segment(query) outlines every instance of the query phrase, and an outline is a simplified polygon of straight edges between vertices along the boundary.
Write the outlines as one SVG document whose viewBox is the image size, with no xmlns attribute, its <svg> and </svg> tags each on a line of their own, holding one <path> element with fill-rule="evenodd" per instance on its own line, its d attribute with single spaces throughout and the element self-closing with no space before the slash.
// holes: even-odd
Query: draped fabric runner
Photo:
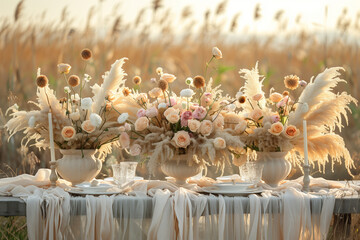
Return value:
<svg viewBox="0 0 360 240">
<path fill-rule="evenodd" d="M 302 179 L 286 182 L 275 189 L 263 184 L 265 190 L 261 196 L 253 194 L 246 197 L 235 197 L 207 195 L 198 194 L 195 187 L 188 189 L 182 188 L 168 182 L 158 181 L 142 181 L 129 184 L 126 195 L 72 197 L 63 189 L 68 184 L 64 181 L 59 182 L 59 187 L 50 189 L 40 188 L 49 185 L 49 177 L 50 171 L 46 169 L 40 169 L 35 176 L 27 175 L 22 175 L 12 178 L 0 179 L 0 195 L 20 197 L 26 201 L 27 207 L 26 213 L 29 239 L 181 239 L 326 239 L 335 203 L 335 197 L 358 194 L 359 186 L 346 186 L 338 182 L 316 179 L 311 179 L 311 188 L 323 194 L 314 195 L 300 192 Z"/>
</svg>

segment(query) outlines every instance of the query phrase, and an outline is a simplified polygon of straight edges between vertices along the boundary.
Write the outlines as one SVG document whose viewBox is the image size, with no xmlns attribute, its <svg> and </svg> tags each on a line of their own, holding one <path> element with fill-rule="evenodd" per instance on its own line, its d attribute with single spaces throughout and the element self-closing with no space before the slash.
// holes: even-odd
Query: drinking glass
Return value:
<svg viewBox="0 0 360 240">
<path fill-rule="evenodd" d="M 125 182 L 129 182 L 134 180 L 136 172 L 136 169 L 138 162 L 121 162 L 120 164 L 125 170 Z"/>
<path fill-rule="evenodd" d="M 262 175 L 263 165 L 259 163 L 253 162 L 248 162 L 239 167 L 240 174 L 242 181 L 246 182 L 257 183 L 261 181 Z"/>
<path fill-rule="evenodd" d="M 113 164 L 112 166 L 113 174 L 113 178 L 115 183 L 119 185 L 125 183 L 126 181 L 126 171 L 125 166 L 124 166 L 120 164 Z"/>
</svg>

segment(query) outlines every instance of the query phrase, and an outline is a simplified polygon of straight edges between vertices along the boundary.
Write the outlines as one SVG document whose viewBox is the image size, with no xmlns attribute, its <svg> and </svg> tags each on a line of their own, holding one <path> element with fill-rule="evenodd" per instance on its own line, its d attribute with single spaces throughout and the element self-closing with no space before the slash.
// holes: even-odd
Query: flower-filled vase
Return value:
<svg viewBox="0 0 360 240">
<path fill-rule="evenodd" d="M 97 150 L 84 150 L 82 151 L 78 149 L 71 149 L 69 150 L 59 150 L 63 155 L 62 159 L 57 160 L 57 166 L 56 170 L 62 178 L 72 183 L 73 186 L 77 184 L 81 183 L 85 181 L 90 181 L 97 176 L 100 171 L 102 167 L 102 162 L 98 159 L 96 159 L 94 155 Z"/>
<path fill-rule="evenodd" d="M 182 154 L 177 154 L 179 155 L 173 155 L 175 156 L 171 159 L 161 164 L 161 169 L 165 175 L 175 178 L 176 184 L 181 185 L 182 185 L 186 184 L 186 180 L 189 178 L 198 174 L 202 171 L 202 166 L 199 164 L 193 163 L 193 165 L 189 165 L 186 159 L 187 159 L 186 155 Z"/>
<path fill-rule="evenodd" d="M 285 159 L 285 155 L 286 156 L 288 152 L 257 152 L 257 161 L 259 164 L 263 164 L 262 180 L 266 183 L 272 187 L 277 187 L 279 183 L 283 180 L 288 176 L 290 172 L 292 167 L 290 162 Z"/>
</svg>

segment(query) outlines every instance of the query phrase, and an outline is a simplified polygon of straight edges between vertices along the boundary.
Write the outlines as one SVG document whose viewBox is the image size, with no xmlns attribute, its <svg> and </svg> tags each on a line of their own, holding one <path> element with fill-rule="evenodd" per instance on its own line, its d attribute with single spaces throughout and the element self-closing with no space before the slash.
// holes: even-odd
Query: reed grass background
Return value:
<svg viewBox="0 0 360 240">
<path fill-rule="evenodd" d="M 301 15 L 296 16 L 295 27 L 288 28 L 289 16 L 281 7 L 271 16 L 276 27 L 274 32 L 266 34 L 252 29 L 262 18 L 261 5 L 256 5 L 254 9 L 241 9 L 233 16 L 226 15 L 227 1 L 221 1 L 212 9 L 206 10 L 200 21 L 196 11 L 189 6 L 178 10 L 180 14 L 175 19 L 170 10 L 164 7 L 161 0 L 153 0 L 151 8 L 140 8 L 134 21 L 129 23 L 117 11 L 118 7 L 114 7 L 111 15 L 104 18 L 104 27 L 91 24 L 98 19 L 98 10 L 102 2 L 88 11 L 85 27 L 75 27 L 71 24 L 74 19 L 69 15 L 67 8 L 62 9 L 61 18 L 53 21 L 29 21 L 23 14 L 24 1 L 19 1 L 12 18 L 0 18 L 0 119 L 1 123 L 0 152 L 0 173 L 2 177 L 35 172 L 40 167 L 48 167 L 49 153 L 45 151 L 41 152 L 34 148 L 20 148 L 21 133 L 8 140 L 8 135 L 3 126 L 8 117 L 4 115 L 7 108 L 16 103 L 23 109 L 29 110 L 32 106 L 26 103 L 35 99 L 36 87 L 35 80 L 37 68 L 40 67 L 42 72 L 48 76 L 51 87 L 61 94 L 64 84 L 57 72 L 56 64 L 63 62 L 71 64 L 73 74 L 83 74 L 84 65 L 79 52 L 86 47 L 93 51 L 93 57 L 86 70 L 93 78 L 93 83 L 101 81 L 101 75 L 108 70 L 115 60 L 122 57 L 129 57 L 125 67 L 129 79 L 138 74 L 144 79 L 142 88 L 151 87 L 150 78 L 156 77 L 155 69 L 160 66 L 167 72 L 177 75 L 176 91 L 185 86 L 184 81 L 187 77 L 205 73 L 205 62 L 211 58 L 211 48 L 216 45 L 223 53 L 224 58 L 212 65 L 209 70 L 217 85 L 222 84 L 225 91 L 233 96 L 244 83 L 237 72 L 241 68 L 252 68 L 258 60 L 261 74 L 266 77 L 264 84 L 267 91 L 273 86 L 280 92 L 284 90 L 283 79 L 284 75 L 295 74 L 307 81 L 327 67 L 341 66 L 346 70 L 342 76 L 349 83 L 340 85 L 336 90 L 350 92 L 356 99 L 360 98 L 360 59 L 358 35 L 360 31 L 360 10 L 355 17 L 349 15 L 347 8 L 339 10 L 335 28 L 327 32 L 326 25 L 318 27 L 318 32 L 308 31 L 308 26 L 303 24 Z M 349 149 L 357 167 L 352 172 L 358 179 L 360 162 L 360 108 L 352 104 L 349 125 L 341 133 Z M 24 239 L 24 220 L 20 219 L 1 220 L 0 237 L 6 239 Z M 335 165 L 335 172 L 331 172 L 331 166 L 322 174 L 316 169 L 312 170 L 312 176 L 324 176 L 328 179 L 351 179 L 342 165 Z M 239 30 L 242 14 L 246 11 L 252 11 L 253 15 L 252 24 Z M 117 151 L 104 165 L 103 175 L 107 175 L 111 162 L 117 160 Z M 19 231 L 10 228 L 9 221 L 17 222 Z M 292 174 L 293 178 L 301 175 L 300 169 L 295 169 Z M 233 173 L 237 171 L 228 165 L 225 174 Z M 323 10 L 325 24 L 327 20 L 327 6 Z M 139 172 L 145 174 L 144 166 Z M 300 95 L 299 90 L 293 97 Z M 133 87 L 130 80 L 128 86 Z M 354 230 L 358 231 L 355 223 Z"/>
</svg>

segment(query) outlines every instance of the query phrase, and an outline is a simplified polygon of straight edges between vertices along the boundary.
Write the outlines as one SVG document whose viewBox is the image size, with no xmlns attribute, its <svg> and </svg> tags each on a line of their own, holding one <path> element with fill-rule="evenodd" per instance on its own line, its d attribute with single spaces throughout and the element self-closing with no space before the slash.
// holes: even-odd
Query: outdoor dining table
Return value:
<svg viewBox="0 0 360 240">
<path fill-rule="evenodd" d="M 251 194 L 247 196 L 231 196 L 199 193 L 161 181 L 154 182 L 171 188 L 160 188 L 148 189 L 144 192 L 137 191 L 111 196 L 95 196 L 91 195 L 77 196 L 71 196 L 60 187 L 49 190 L 43 190 L 36 199 L 31 195 L 24 198 L 9 196 L 0 197 L 0 216 L 27 216 L 28 229 L 29 239 L 82 239 L 295 239 L 325 239 L 328 232 L 331 219 L 334 215 L 334 223 L 338 228 L 338 232 L 345 236 L 351 222 L 351 214 L 360 213 L 360 199 L 357 194 L 349 195 L 316 194 L 304 193 L 293 187 L 284 188 L 281 193 L 277 194 L 265 191 L 261 194 Z M 150 184 L 149 180 L 143 183 Z M 354 181 L 353 185 L 360 184 Z"/>
</svg>

